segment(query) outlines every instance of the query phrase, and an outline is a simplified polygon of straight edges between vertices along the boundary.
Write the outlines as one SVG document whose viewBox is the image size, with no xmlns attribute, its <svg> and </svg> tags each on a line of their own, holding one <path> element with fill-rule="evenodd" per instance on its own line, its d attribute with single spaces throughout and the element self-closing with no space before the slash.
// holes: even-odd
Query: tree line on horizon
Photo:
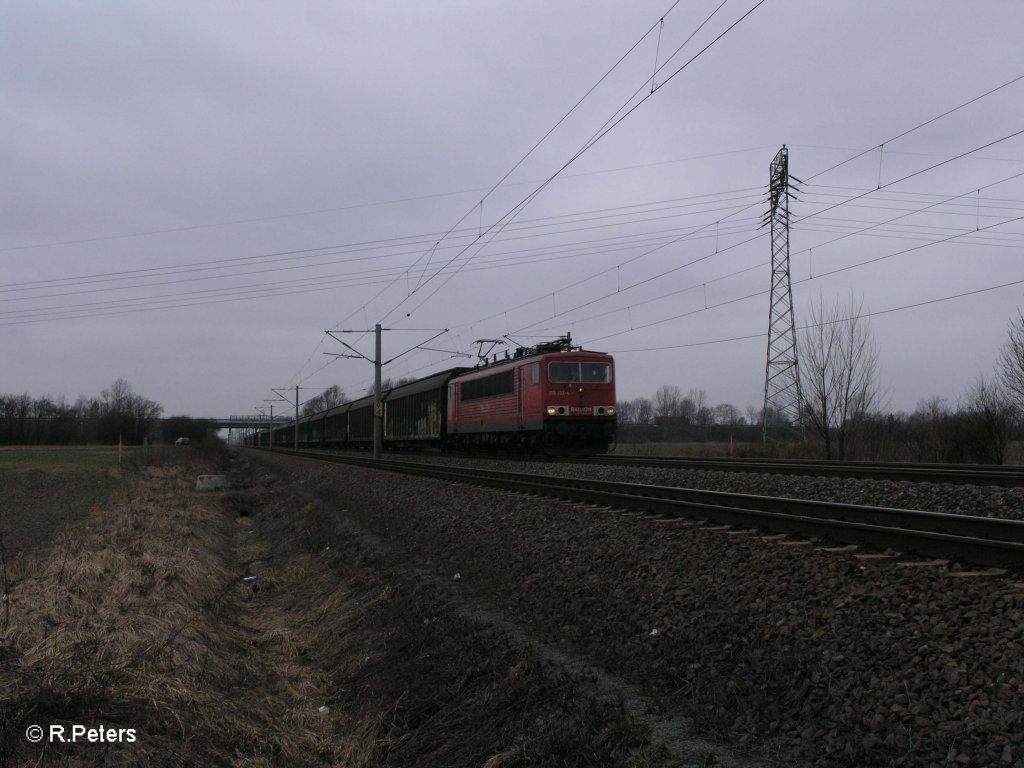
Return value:
<svg viewBox="0 0 1024 768">
<path fill-rule="evenodd" d="M 155 424 L 163 412 L 163 405 L 134 392 L 127 380 L 119 378 L 97 396 L 89 397 L 80 395 L 72 404 L 62 396 L 54 397 L 47 395 L 33 397 L 28 394 L 0 394 L 0 445 L 46 445 L 117 444 L 120 440 L 129 445 L 140 445 L 153 436 Z M 187 429 L 183 423 L 177 430 Z"/>
<path fill-rule="evenodd" d="M 935 395 L 921 400 L 912 413 L 887 411 L 888 394 L 879 379 L 879 352 L 861 302 L 852 297 L 829 305 L 821 298 L 810 307 L 809 320 L 797 342 L 802 395 L 799 423 L 789 422 L 776 413 L 748 405 L 743 411 L 729 403 L 711 405 L 706 391 L 664 384 L 651 396 L 618 402 L 623 437 L 680 440 L 761 440 L 767 418 L 771 443 L 766 450 L 786 445 L 794 452 L 834 459 L 903 460 L 926 462 L 952 462 L 1005 463 L 1012 442 L 1024 437 L 1024 311 L 1009 321 L 1006 338 L 991 376 L 982 375 L 953 403 Z"/>
<path fill-rule="evenodd" d="M 798 424 L 749 404 L 742 410 L 729 402 L 712 405 L 707 392 L 664 383 L 651 396 L 618 401 L 619 436 L 625 441 L 665 440 L 758 442 L 767 420 L 771 443 L 766 450 L 815 455 L 830 459 L 856 459 L 1004 463 L 1013 442 L 1024 437 L 1024 311 L 1011 320 L 992 375 L 981 375 L 953 404 L 935 395 L 921 400 L 912 413 L 887 411 L 888 394 L 879 381 L 879 352 L 861 303 L 853 298 L 827 306 L 821 297 L 810 309 L 809 320 L 797 342 L 803 395 Z M 183 416 L 163 420 L 162 430 L 155 427 L 163 412 L 162 405 L 134 392 L 128 381 L 120 377 L 95 397 L 80 396 L 73 404 L 61 397 L 0 394 L 0 445 L 129 444 L 138 445 L 160 436 L 200 438 L 207 432 L 204 424 Z M 302 414 L 318 412 L 347 401 L 345 392 L 336 384 L 303 404 Z M 381 383 L 384 390 L 406 382 L 387 379 Z"/>
</svg>

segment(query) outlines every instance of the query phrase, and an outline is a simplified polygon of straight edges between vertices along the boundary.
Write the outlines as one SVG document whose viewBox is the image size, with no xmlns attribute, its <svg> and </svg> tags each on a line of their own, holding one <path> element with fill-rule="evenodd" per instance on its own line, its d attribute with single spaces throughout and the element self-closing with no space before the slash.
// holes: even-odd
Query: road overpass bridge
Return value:
<svg viewBox="0 0 1024 768">
<path fill-rule="evenodd" d="M 266 416 L 258 414 L 250 415 L 234 415 L 226 417 L 213 417 L 209 418 L 195 417 L 196 421 L 204 422 L 216 429 L 256 429 L 265 428 L 271 424 L 275 427 L 290 424 L 295 418 L 291 416 L 279 416 L 275 415 L 272 421 Z"/>
</svg>

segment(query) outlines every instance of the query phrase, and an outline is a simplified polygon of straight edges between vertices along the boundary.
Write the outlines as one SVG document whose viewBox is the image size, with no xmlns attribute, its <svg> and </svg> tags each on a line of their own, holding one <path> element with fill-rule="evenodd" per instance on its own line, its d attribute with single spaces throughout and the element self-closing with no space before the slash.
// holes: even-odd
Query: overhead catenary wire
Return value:
<svg viewBox="0 0 1024 768">
<path fill-rule="evenodd" d="M 1024 279 L 1020 279 L 948 295 L 875 311 L 864 312 L 860 317 L 867 318 L 900 312 L 991 292 L 998 290 L 1024 285 Z M 620 354 L 641 353 L 676 350 L 686 348 L 721 344 L 753 339 L 761 339 L 767 337 L 767 332 L 759 332 L 739 336 L 655 347 L 609 350 L 609 354 Z M 797 328 L 803 330 L 818 327 L 823 324 L 806 324 Z"/>
<path fill-rule="evenodd" d="M 875 193 L 885 188 L 904 181 L 946 164 L 969 156 L 983 149 L 1020 134 L 1020 132 L 1015 133 L 992 142 L 964 153 L 948 157 L 941 162 L 902 177 L 901 178 L 883 185 L 879 182 L 878 189 L 874 190 Z M 887 141 L 892 142 L 909 134 L 916 130 L 934 122 L 949 114 L 970 104 L 1015 82 L 1022 78 L 1016 78 L 996 88 L 990 90 L 972 99 L 962 103 L 956 107 L 919 124 L 912 128 L 907 130 Z M 811 176 L 806 177 L 808 180 L 815 178 L 846 163 L 851 161 L 856 158 L 849 158 L 849 159 Z M 954 236 L 935 242 L 955 242 L 958 237 Z M 873 259 L 866 261 L 869 263 L 879 260 L 882 258 L 889 258 L 897 254 L 888 254 L 878 259 Z M 843 202 L 849 203 L 865 195 L 862 193 Z M 921 306 L 930 303 L 934 303 L 934 301 L 929 301 L 916 304 L 912 306 Z M 972 295 L 977 292 L 966 292 L 958 295 Z M 1000 226 L 1010 222 L 1001 222 L 992 226 Z M 812 215 L 817 216 L 825 211 L 819 211 Z M 871 229 L 880 225 L 876 224 L 872 227 L 869 227 L 865 229 Z M 849 267 L 843 268 L 846 269 L 851 268 L 857 265 L 850 265 Z M 918 246 L 913 249 L 907 249 L 910 250 L 914 250 L 923 246 Z M 531 302 L 527 302 L 521 306 L 526 306 Z M 1011 283 L 1005 285 L 1015 285 L 1018 283 Z M 837 205 L 829 207 L 834 208 L 839 206 Z M 804 219 L 811 218 L 811 216 L 808 216 Z M 758 336 L 762 336 L 765 334 L 758 334 Z M 946 300 L 944 299 L 939 299 L 937 301 Z M 991 229 L 991 227 L 986 227 L 986 229 Z M 980 229 L 976 229 L 975 231 L 980 231 Z M 850 233 L 853 234 L 860 234 L 858 233 Z M 894 194 L 895 190 L 891 193 Z M 861 233 L 865 230 L 861 230 Z M 838 204 L 842 205 L 843 203 Z M 889 310 L 893 311 L 897 310 Z"/>
<path fill-rule="evenodd" d="M 515 206 L 503 217 L 499 221 L 497 226 L 504 224 L 506 220 L 510 220 L 515 218 L 523 208 L 527 205 L 561 173 L 585 151 L 598 140 L 605 135 L 624 119 L 642 103 L 653 94 L 653 89 L 651 93 L 636 105 L 628 110 L 625 114 L 608 127 L 604 129 L 602 133 L 588 142 L 581 151 L 577 152 L 574 156 L 551 176 L 537 187 L 534 191 Z M 735 26 L 745 19 L 758 7 L 763 4 L 764 0 L 759 0 L 756 4 L 722 33 L 713 40 L 686 63 L 670 75 L 668 79 L 670 80 L 677 75 L 691 63 L 695 60 L 719 40 L 727 33 L 732 30 Z M 424 303 L 435 295 L 451 280 L 454 275 L 461 271 L 465 264 L 460 264 L 450 276 L 448 277 L 438 286 L 422 301 L 411 311 L 417 311 Z M 386 320 L 410 299 L 423 283 L 419 283 L 416 288 L 390 310 L 384 314 L 383 319 Z M 385 287 L 379 291 L 366 303 L 364 303 L 363 308 L 365 308 L 369 303 L 377 300 L 382 295 L 387 288 Z M 461 254 L 461 252 L 448 261 L 449 265 L 456 262 Z M 650 32 L 650 28 L 641 39 L 642 41 Z M 633 50 L 640 41 L 638 41 L 629 51 Z M 485 233 L 481 233 L 480 239 L 484 239 Z M 466 213 L 463 217 L 463 219 L 470 214 Z M 491 229 L 493 229 L 497 225 L 492 225 Z M 468 245 L 463 252 L 469 249 Z M 667 13 L 662 15 L 662 20 Z M 613 69 L 618 66 L 618 62 L 613 68 Z M 360 310 L 355 310 L 354 314 Z M 676 7 L 677 2 L 672 8 Z M 621 62 L 625 57 L 619 60 Z M 717 12 L 717 8 L 716 10 L 712 15 Z M 468 262 L 471 259 L 467 259 Z M 349 315 L 350 318 L 353 315 Z"/>
<path fill-rule="evenodd" d="M 931 245 L 939 243 L 948 243 L 957 241 L 973 234 L 979 230 L 972 230 L 969 232 L 958 232 L 951 236 L 938 239 L 932 239 L 922 245 L 916 246 L 879 257 L 862 261 L 856 264 L 843 267 L 837 270 L 822 272 L 812 278 L 818 278 L 825 277 L 838 271 L 842 271 L 878 261 L 895 256 L 910 252 Z M 972 192 L 956 195 L 958 196 L 949 197 L 919 209 L 914 210 L 909 212 L 910 214 L 919 213 L 928 209 L 951 201 L 963 196 L 963 194 L 972 194 Z M 1014 219 L 1002 220 L 982 229 L 989 230 L 1020 220 L 1021 216 Z M 876 228 L 883 225 L 888 222 L 876 222 L 867 227 L 863 228 L 852 234 L 860 234 L 869 229 Z M 988 188 L 1005 182 L 1010 179 L 1015 178 L 1022 174 L 1014 174 L 1014 175 L 986 185 L 984 188 Z M 638 330 L 644 327 L 650 327 L 650 325 L 658 324 L 673 319 L 677 319 L 681 316 L 678 315 L 671 318 L 667 318 L 644 326 L 630 328 L 633 330 Z M 761 291 L 738 299 L 741 300 L 754 297 L 760 295 L 764 295 L 765 291 Z M 695 286 L 691 286 L 671 293 L 679 293 L 688 290 L 692 290 Z M 735 273 L 736 274 L 744 273 L 753 268 L 746 268 Z M 595 299 L 580 306 L 584 306 L 596 303 Z M 729 304 L 735 303 L 738 300 L 734 299 L 724 303 Z M 709 309 L 724 305 L 724 304 L 708 307 Z M 617 288 L 616 293 L 619 292 L 619 288 Z M 577 309 L 580 307 L 575 307 L 572 309 Z M 683 313 L 686 314 L 693 314 L 691 313 Z M 622 311 L 621 309 L 615 311 Z M 628 307 L 624 309 L 630 309 Z M 585 320 L 585 318 L 579 321 Z M 800 282 L 805 282 L 801 280 Z"/>
<path fill-rule="evenodd" d="M 275 252 L 223 259 L 216 259 L 182 264 L 114 271 L 19 282 L 0 283 L 0 293 L 21 290 L 40 289 L 55 285 L 71 285 L 135 279 L 153 275 L 169 275 L 205 272 L 257 264 L 299 261 L 343 253 L 375 252 L 398 245 L 414 245 L 437 240 L 438 234 L 428 232 Z M 731 190 L 579 211 L 522 220 L 507 228 L 514 232 L 558 226 L 560 221 L 571 223 L 629 215 L 625 211 L 662 206 L 669 209 L 673 203 L 681 207 L 701 205 L 700 200 L 717 198 L 729 200 L 730 196 L 759 192 L 758 187 Z M 453 235 L 467 238 L 471 237 L 470 230 L 458 230 Z M 522 237 L 514 235 L 501 238 L 501 242 Z"/>
<path fill-rule="evenodd" d="M 0 246 L 0 253 L 97 243 L 241 225 L 400 204 L 484 192 L 491 187 L 477 187 L 459 190 L 440 192 L 401 198 L 353 203 L 337 206 L 285 213 L 268 214 L 254 217 L 202 223 L 82 238 L 4 246 Z M 738 154 L 762 151 L 774 148 L 772 144 L 710 153 L 645 163 L 561 175 L 562 180 L 642 169 Z M 789 144 L 793 148 L 821 149 L 833 151 L 844 151 L 860 153 L 840 164 L 845 164 L 875 150 L 877 146 L 866 149 L 834 146 L 803 144 Z M 985 161 L 1024 163 L 1024 159 L 980 156 L 973 159 Z M 933 153 L 889 150 L 889 154 L 948 157 L 939 153 Z M 507 182 L 500 186 L 527 186 L 541 183 L 540 178 L 515 182 Z"/>
<path fill-rule="evenodd" d="M 990 89 L 981 94 L 961 103 L 957 106 L 905 130 L 882 143 L 892 143 L 954 112 L 978 101 L 1024 78 L 1022 75 L 995 88 Z M 974 149 L 951 157 L 946 157 L 942 162 L 934 164 L 925 169 L 920 170 L 884 185 L 878 189 L 869 190 L 834 205 L 833 208 L 856 200 L 866 195 L 897 184 L 919 175 L 927 171 L 944 165 L 948 163 L 971 155 L 983 149 L 1011 138 L 1016 134 L 1011 135 Z M 834 165 L 824 170 L 807 177 L 807 182 L 854 160 L 857 155 Z M 563 287 L 560 291 L 574 287 L 585 281 L 578 281 Z M 804 221 L 825 211 L 819 211 L 804 217 Z M 527 306 L 538 299 L 519 304 L 516 308 Z M 735 212 L 734 216 L 748 209 L 753 206 Z M 874 150 L 865 150 L 860 156 Z M 498 315 L 491 315 L 484 319 L 492 318 Z M 612 295 L 607 293 L 605 297 Z M 589 302 L 588 304 L 597 302 Z"/>
<path fill-rule="evenodd" d="M 623 282 L 616 281 L 616 285 L 618 290 L 627 285 L 632 281 L 627 280 Z M 816 220 L 820 222 L 826 221 L 826 216 L 819 216 Z M 616 274 L 623 271 L 622 267 L 616 265 L 615 270 L 616 268 Z M 887 164 L 890 153 L 889 148 L 887 145 L 886 150 Z M 558 302 L 559 306 L 563 306 L 562 297 L 558 296 L 559 300 Z M 483 260 L 484 256 L 485 255 L 481 255 L 477 260 L 478 262 Z M 466 266 L 466 270 L 472 269 L 474 267 L 471 265 Z M 426 268 L 424 265 L 424 271 L 419 274 L 423 275 L 427 274 L 426 273 Z M 414 282 L 415 282 L 417 274 L 418 273 L 414 272 Z M 813 222 L 808 221 L 808 227 Z M 439 279 L 442 279 L 444 275 L 442 273 Z M 837 222 L 835 225 L 839 225 Z M 436 255 L 433 257 L 436 259 Z"/>
<path fill-rule="evenodd" d="M 552 134 L 622 63 L 650 34 L 659 23 L 655 21 L 619 58 L 569 109 L 484 195 L 480 201 L 480 205 L 531 156 L 543 142 L 547 140 Z M 475 206 L 460 217 L 447 233 L 454 230 L 468 217 L 472 214 Z M 678 6 L 680 0 L 676 0 L 669 9 L 660 16 L 661 21 Z M 378 292 L 371 301 L 379 297 L 382 292 Z M 382 319 L 386 320 L 390 313 L 386 313 Z M 418 283 L 413 293 L 419 288 L 422 283 Z M 479 237 L 484 237 L 482 232 Z M 346 321 L 342 320 L 338 325 Z M 441 240 L 446 239 L 444 235 Z"/>
<path fill-rule="evenodd" d="M 640 106 L 653 96 L 656 91 L 651 91 L 613 120 L 607 121 L 590 139 L 544 182 L 506 213 L 496 226 L 507 220 L 513 219 L 555 179 L 567 168 L 630 115 Z M 683 71 L 755 11 L 766 0 L 759 0 L 755 4 L 687 61 L 668 76 L 663 82 L 662 87 Z M 416 311 L 446 285 L 461 270 L 460 266 L 412 310 Z M 407 299 L 403 299 L 384 316 L 387 317 L 403 305 Z M 699 26 L 698 31 L 720 9 L 721 5 Z M 614 114 L 618 115 L 625 108 L 623 107 Z M 680 46 L 673 57 L 684 47 Z M 692 34 L 683 45 L 691 39 Z M 626 104 L 633 99 L 632 95 Z M 451 260 L 457 260 L 458 255 Z"/>
<path fill-rule="evenodd" d="M 102 293 L 136 291 L 143 288 L 163 287 L 198 282 L 206 283 L 264 274 L 271 274 L 366 261 L 379 262 L 384 259 L 395 259 L 412 252 L 393 251 L 388 253 L 338 259 L 235 273 L 158 280 L 151 282 L 127 282 L 106 287 L 84 288 L 46 293 L 37 293 L 52 286 L 40 286 L 29 289 L 0 289 L 0 303 L 34 301 L 40 299 Z M 492 251 L 483 259 L 487 263 L 502 261 L 504 256 L 559 253 L 570 251 L 577 245 L 580 250 L 591 248 L 590 253 L 620 250 L 640 246 L 655 239 L 671 237 L 675 233 L 692 231 L 692 227 L 650 230 L 628 234 L 574 241 L 560 245 L 539 245 L 526 248 Z M 509 237 L 501 242 L 601 230 L 616 227 L 626 227 L 705 213 L 706 211 L 672 213 L 661 216 L 638 218 Z M 410 268 L 400 264 L 390 267 L 344 273 L 350 277 L 368 272 L 405 274 Z M 344 277 L 322 274 L 300 279 L 306 281 L 328 279 L 345 281 Z M 277 281 L 267 285 L 278 285 L 296 281 Z M 107 281 L 90 281 L 85 285 L 102 284 Z M 29 295 L 16 295 L 30 290 L 36 293 Z M 597 217 L 604 220 L 608 217 Z"/>
<path fill-rule="evenodd" d="M 903 176 L 898 179 L 888 182 L 875 190 L 867 190 L 859 194 L 834 204 L 832 204 L 821 210 L 812 212 L 794 221 L 795 224 L 817 217 L 826 212 L 850 203 L 887 187 L 898 184 L 978 151 L 1010 139 L 1022 134 L 1024 129 L 1008 135 L 934 164 L 928 167 Z M 658 276 L 661 277 L 670 272 L 674 272 L 705 260 L 716 254 L 710 254 L 672 269 Z M 576 309 L 591 305 L 620 293 L 620 291 L 610 292 L 578 306 Z M 1015 174 L 990 185 L 993 186 L 1015 178 L 1023 174 Z M 524 330 L 534 327 L 541 322 L 546 322 L 549 318 L 542 321 L 538 321 L 519 329 Z M 829 242 L 834 242 L 857 233 L 850 233 Z M 739 243 L 734 247 L 750 242 L 757 238 L 751 238 L 750 240 Z M 567 310 L 558 314 L 565 315 L 573 310 Z M 947 238 L 939 242 L 944 242 L 955 238 Z M 934 121 L 927 121 L 920 126 L 922 126 Z M 862 232 L 874 227 L 865 227 Z M 937 204 L 933 204 L 925 207 L 930 208 Z M 905 135 L 911 131 L 907 131 L 900 135 Z M 821 247 L 820 243 L 812 247 Z M 903 217 L 896 217 L 893 221 Z M 962 197 L 962 194 L 955 197 Z"/>
<path fill-rule="evenodd" d="M 890 144 L 909 135 L 991 95 L 996 93 L 1024 79 L 1024 73 L 963 102 L 952 108 L 930 118 L 868 149 L 860 151 L 854 156 L 807 177 L 804 181 L 808 182 L 881 148 L 886 144 Z"/>
<path fill-rule="evenodd" d="M 716 304 L 680 313 L 625 330 L 590 339 L 591 342 L 601 341 L 659 325 L 670 321 L 735 304 L 747 300 L 764 296 L 770 293 L 770 289 L 763 289 L 755 292 L 723 301 Z M 819 273 L 815 275 L 793 281 L 794 285 L 822 279 L 829 276 L 920 250 L 930 246 L 951 241 L 966 235 L 974 234 L 974 229 L 955 235 L 868 259 L 852 264 Z M 989 229 L 1024 220 L 1024 214 L 1022 216 L 989 225 Z"/>
</svg>

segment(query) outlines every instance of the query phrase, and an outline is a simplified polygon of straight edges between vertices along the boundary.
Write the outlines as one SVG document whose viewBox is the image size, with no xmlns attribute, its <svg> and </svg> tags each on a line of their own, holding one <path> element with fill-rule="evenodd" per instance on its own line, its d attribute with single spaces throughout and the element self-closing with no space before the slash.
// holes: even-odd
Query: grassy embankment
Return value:
<svg viewBox="0 0 1024 768">
<path fill-rule="evenodd" d="M 642 731 L 625 719 L 618 704 L 578 698 L 575 683 L 508 639 L 457 614 L 437 587 L 382 561 L 356 539 L 332 526 L 330 509 L 307 499 L 288 481 L 225 451 L 153 449 L 132 454 L 123 470 L 111 469 L 109 453 L 40 451 L 5 456 L 0 481 L 19 477 L 25 516 L 47 520 L 37 536 L 9 549 L 0 573 L 0 766 L 29 764 L 66 765 L 400 766 L 652 765 Z M 124 743 L 31 744 L 24 735 L 31 724 L 134 729 L 135 741 Z M 235 491 L 200 495 L 194 491 L 195 475 L 230 467 Z M 9 504 L 0 520 L 9 529 L 15 518 Z"/>
</svg>

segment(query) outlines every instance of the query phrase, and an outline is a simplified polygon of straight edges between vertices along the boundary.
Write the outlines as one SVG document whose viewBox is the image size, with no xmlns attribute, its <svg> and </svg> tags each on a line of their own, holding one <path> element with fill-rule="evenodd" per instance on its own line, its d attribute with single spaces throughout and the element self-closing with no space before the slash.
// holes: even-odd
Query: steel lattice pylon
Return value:
<svg viewBox="0 0 1024 768">
<path fill-rule="evenodd" d="M 765 218 L 771 227 L 772 271 L 763 421 L 763 439 L 767 441 L 769 424 L 788 425 L 801 429 L 801 397 L 789 259 L 789 205 L 791 184 L 788 168 L 788 149 L 783 145 L 770 165 L 769 211 Z"/>
</svg>

